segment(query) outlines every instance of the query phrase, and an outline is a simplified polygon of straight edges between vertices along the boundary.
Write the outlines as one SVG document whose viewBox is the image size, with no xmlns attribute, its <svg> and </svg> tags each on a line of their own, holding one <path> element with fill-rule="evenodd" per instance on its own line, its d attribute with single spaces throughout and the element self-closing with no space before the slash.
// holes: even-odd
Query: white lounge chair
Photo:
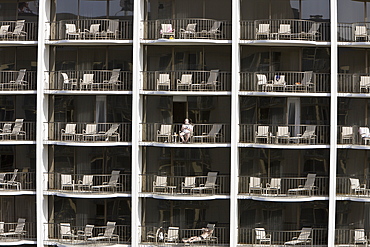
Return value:
<svg viewBox="0 0 370 247">
<path fill-rule="evenodd" d="M 65 129 L 61 129 L 61 140 L 64 141 L 70 140 L 71 141 L 75 141 L 76 131 L 76 124 L 67 123 Z"/>
<path fill-rule="evenodd" d="M 355 42 L 359 40 L 358 39 L 365 41 L 368 41 L 368 37 L 367 28 L 366 26 L 355 26 L 355 33 L 354 31 Z"/>
<path fill-rule="evenodd" d="M 299 185 L 298 188 L 288 189 L 288 194 L 293 194 L 297 195 L 301 193 L 306 193 L 310 196 L 312 196 L 315 190 L 316 192 L 317 188 L 318 187 L 314 186 L 316 175 L 317 174 L 308 174 L 307 177 L 306 181 L 304 185 Z"/>
<path fill-rule="evenodd" d="M 155 193 L 159 190 L 160 191 L 164 191 L 162 192 L 166 193 L 168 189 L 167 182 L 167 177 L 165 176 L 156 176 L 156 180 L 154 181 L 153 182 L 153 193 Z"/>
<path fill-rule="evenodd" d="M 10 229 L 9 232 L 0 233 L 0 237 L 12 237 L 17 236 L 15 237 L 22 238 L 20 237 L 26 234 L 24 233 L 28 232 L 24 230 L 25 226 L 25 223 L 26 219 L 22 218 L 18 218 L 18 221 L 16 226 L 15 229 Z"/>
<path fill-rule="evenodd" d="M 289 142 L 290 134 L 288 126 L 278 126 L 278 130 L 276 134 L 276 143 L 279 143 L 281 141 L 285 141 L 286 143 Z"/>
<path fill-rule="evenodd" d="M 12 36 L 12 38 L 20 39 L 21 38 L 25 38 L 27 34 L 27 32 L 23 31 L 24 26 L 25 24 L 25 20 L 17 20 L 16 23 L 16 25 L 13 31 L 8 34 Z"/>
<path fill-rule="evenodd" d="M 258 29 L 256 29 L 256 39 L 259 39 L 260 36 L 266 36 L 266 39 L 270 39 L 270 24 L 259 24 L 258 27 Z"/>
<path fill-rule="evenodd" d="M 258 143 L 258 140 L 263 139 L 261 140 L 265 140 L 266 143 L 270 143 L 271 132 L 270 134 L 269 130 L 269 126 L 257 126 L 257 131 L 255 133 L 255 143 Z"/>
<path fill-rule="evenodd" d="M 20 70 L 16 79 L 17 80 L 11 81 L 7 84 L 10 89 L 17 89 L 15 90 L 25 89 L 23 88 L 27 85 L 27 81 L 24 80 L 24 78 L 26 73 L 26 69 L 20 69 Z"/>
<path fill-rule="evenodd" d="M 270 234 L 266 234 L 265 228 L 255 228 L 255 243 L 258 244 L 266 244 L 271 245 L 271 236 Z"/>
<path fill-rule="evenodd" d="M 191 87 L 192 81 L 192 74 L 183 74 L 181 78 L 181 80 L 177 79 L 177 90 L 178 92 L 181 87 L 187 90 L 189 90 L 190 85 Z"/>
<path fill-rule="evenodd" d="M 165 243 L 178 243 L 179 239 L 179 227 L 169 227 L 167 233 L 165 233 L 164 240 Z"/>
<path fill-rule="evenodd" d="M 187 25 L 186 29 L 180 29 L 180 37 L 183 38 L 195 38 L 196 36 L 196 27 L 197 23 L 193 23 L 191 24 L 187 24 Z"/>
<path fill-rule="evenodd" d="M 2 140 L 6 140 L 8 136 L 9 138 L 12 131 L 12 123 L 6 123 L 4 124 L 2 129 L 0 129 L 0 136 Z"/>
<path fill-rule="evenodd" d="M 2 25 L 0 28 L 0 39 L 7 39 L 9 34 L 9 29 L 10 25 Z"/>
<path fill-rule="evenodd" d="M 217 176 L 218 172 L 208 172 L 207 177 L 205 184 L 200 184 L 199 187 L 195 187 L 191 189 L 191 191 L 193 194 L 197 191 L 200 193 L 198 194 L 203 194 L 203 191 L 209 190 L 213 194 L 215 194 L 216 190 L 216 187 L 217 189 L 218 185 L 216 185 Z"/>
<path fill-rule="evenodd" d="M 368 194 L 369 190 L 366 188 L 366 184 L 360 184 L 360 183 L 359 179 L 355 178 L 349 178 L 350 182 L 351 194 L 358 195 L 356 194 L 361 194 L 363 195 Z"/>
<path fill-rule="evenodd" d="M 162 36 L 163 39 L 166 36 L 175 38 L 175 29 L 172 28 L 172 24 L 161 24 L 161 28 L 160 32 Z"/>
<path fill-rule="evenodd" d="M 350 145 L 353 142 L 354 138 L 353 139 L 354 134 L 353 132 L 353 128 L 352 126 L 348 127 L 349 126 L 344 126 L 342 127 L 341 138 L 341 144 L 345 144 L 347 141 Z"/>
<path fill-rule="evenodd" d="M 204 37 L 209 37 L 213 39 L 218 39 L 218 38 L 222 37 L 222 32 L 221 34 L 220 27 L 222 22 L 220 21 L 215 21 L 210 29 L 211 30 L 203 30 L 199 33 Z"/>
<path fill-rule="evenodd" d="M 261 178 L 257 177 L 250 177 L 249 182 L 249 194 L 253 193 L 253 191 L 259 191 L 257 192 L 262 193 L 263 188 L 262 187 Z"/>
<path fill-rule="evenodd" d="M 10 180 L 6 181 L 6 186 L 8 189 L 14 187 L 18 190 L 21 190 L 22 189 L 22 185 L 21 182 L 15 181 L 15 180 L 17 176 L 18 169 L 14 169 L 13 174 Z"/>
<path fill-rule="evenodd" d="M 121 124 L 115 123 L 111 125 L 110 129 L 107 130 L 109 131 L 103 132 L 99 132 L 99 136 L 100 134 L 106 142 L 107 141 L 113 140 L 118 142 L 119 140 L 120 142 L 120 134 L 117 132 L 120 125 Z"/>
<path fill-rule="evenodd" d="M 108 38 L 111 37 L 115 39 L 117 39 L 119 35 L 120 31 L 119 33 L 119 20 L 109 20 L 108 27 L 107 31 L 106 32 Z"/>
<path fill-rule="evenodd" d="M 91 91 L 94 81 L 94 74 L 84 74 L 83 77 L 83 79 L 80 79 L 80 87 L 81 91 L 83 89 L 90 89 Z"/>
<path fill-rule="evenodd" d="M 319 29 L 321 25 L 322 24 L 318 22 L 314 22 L 311 26 L 308 32 L 302 32 L 298 34 L 298 38 L 300 39 L 307 40 L 316 40 L 319 35 L 320 37 Z"/>
<path fill-rule="evenodd" d="M 60 236 L 61 240 L 62 240 L 66 238 L 70 240 L 73 240 L 77 238 L 77 235 L 75 235 L 73 230 L 71 230 L 71 228 L 70 223 L 61 223 L 59 224 L 60 228 Z"/>
<path fill-rule="evenodd" d="M 317 137 L 315 133 L 316 127 L 317 126 L 312 125 L 311 126 L 307 126 L 305 132 L 302 134 L 298 134 L 298 138 L 299 142 L 307 142 L 309 144 L 315 144 L 316 142 L 316 137 Z"/>
<path fill-rule="evenodd" d="M 185 181 L 183 183 L 182 181 L 181 192 L 183 195 L 187 189 L 190 193 L 191 191 L 191 189 L 195 188 L 196 184 L 196 177 L 185 177 Z"/>
<path fill-rule="evenodd" d="M 92 190 L 96 190 L 100 191 L 102 190 L 106 191 L 111 189 L 114 194 L 121 185 L 118 181 L 120 176 L 120 171 L 113 170 L 111 174 L 110 180 L 108 182 L 104 182 L 100 185 L 92 186 L 91 187 Z"/>
<path fill-rule="evenodd" d="M 157 80 L 157 91 L 160 91 L 161 86 L 163 88 L 167 88 L 168 91 L 170 88 L 170 75 L 168 74 L 159 74 L 159 78 Z"/>
<path fill-rule="evenodd" d="M 360 244 L 367 246 L 368 246 L 369 240 L 368 240 L 364 229 L 355 229 L 354 232 L 354 243 L 355 245 Z"/>
<path fill-rule="evenodd" d="M 312 230 L 312 228 L 302 228 L 302 229 L 298 237 L 295 237 L 290 241 L 284 243 L 284 246 L 289 245 L 304 245 L 309 244 L 311 243 L 311 239 L 310 237 Z"/>
<path fill-rule="evenodd" d="M 360 76 L 360 93 L 364 92 L 368 93 L 370 88 L 370 76 Z"/>
<path fill-rule="evenodd" d="M 302 82 L 298 82 L 295 86 L 298 88 L 300 88 L 305 92 L 311 92 L 315 89 L 315 85 L 312 81 L 313 77 L 313 71 L 307 71 L 303 73 L 303 77 L 301 81 Z"/>
<path fill-rule="evenodd" d="M 66 38 L 69 39 L 72 37 L 75 39 L 81 38 L 80 37 L 81 33 L 79 32 L 81 31 L 76 29 L 76 25 L 74 24 L 65 24 L 66 30 Z"/>
<path fill-rule="evenodd" d="M 89 141 L 87 140 L 91 139 L 91 141 L 96 141 L 96 138 L 100 135 L 97 132 L 97 124 L 86 124 L 86 129 L 83 130 L 83 140 L 85 141 Z"/>
<path fill-rule="evenodd" d="M 16 140 L 23 139 L 23 141 L 26 137 L 26 132 L 24 131 L 22 131 L 23 123 L 24 119 L 16 119 L 11 133 L 9 134 L 9 138 L 12 139 L 14 138 Z"/>
<path fill-rule="evenodd" d="M 191 84 L 191 89 L 192 91 L 195 89 L 207 90 L 209 89 L 215 91 L 216 91 L 218 81 L 217 79 L 219 74 L 219 70 L 211 70 L 207 81 L 203 81 L 199 84 Z"/>
<path fill-rule="evenodd" d="M 267 83 L 269 82 L 268 81 L 266 75 L 262 74 L 256 74 L 257 78 L 257 91 L 259 90 L 263 92 L 267 90 L 268 85 L 271 85 Z"/>
<path fill-rule="evenodd" d="M 271 190 L 271 192 L 275 192 L 276 195 L 280 194 L 281 190 L 281 178 L 271 178 L 271 179 L 270 183 L 266 183 L 266 188 L 263 190 L 265 190 L 268 195 Z"/>
<path fill-rule="evenodd" d="M 117 242 L 118 244 L 119 240 L 119 235 L 115 234 L 114 233 L 116 222 L 109 222 L 108 220 L 104 233 L 101 233 L 97 235 L 99 236 L 88 238 L 86 239 L 89 241 L 95 241 L 93 242 L 102 241 L 108 241 L 110 244 L 112 240 L 118 241 Z"/>
<path fill-rule="evenodd" d="M 103 89 L 106 88 L 110 89 L 117 90 L 119 85 L 122 82 L 119 80 L 120 72 L 120 68 L 116 69 L 113 69 L 111 76 L 109 80 L 103 80 Z"/>
<path fill-rule="evenodd" d="M 83 240 L 87 240 L 87 238 L 92 237 L 94 225 L 86 225 L 84 229 L 85 230 L 78 230 L 77 233 L 77 238 L 81 239 L 82 238 Z"/>
<path fill-rule="evenodd" d="M 69 189 L 74 190 L 75 186 L 74 180 L 72 180 L 72 175 L 68 174 L 61 174 L 61 190 Z"/>
<path fill-rule="evenodd" d="M 208 140 L 213 143 L 215 143 L 217 138 L 221 136 L 220 132 L 222 128 L 222 124 L 213 124 L 211 130 L 207 133 L 202 133 L 202 135 L 194 135 L 193 138 L 194 142 L 199 139 L 202 144 L 206 139 L 206 141 Z"/>
<path fill-rule="evenodd" d="M 278 31 L 278 39 L 287 38 L 289 38 L 290 40 L 291 34 L 291 28 L 290 24 L 280 24 Z"/>
<path fill-rule="evenodd" d="M 77 80 L 78 79 L 74 78 L 73 79 L 68 77 L 67 73 L 61 73 L 61 74 L 63 78 L 63 90 L 74 89 L 72 88 L 77 88 L 78 85 Z"/>
<path fill-rule="evenodd" d="M 85 34 L 84 32 L 84 37 L 91 37 L 96 39 L 99 35 L 100 34 L 99 30 L 100 28 L 100 24 L 91 24 L 90 27 L 90 29 L 86 29 L 84 30 Z"/>
<path fill-rule="evenodd" d="M 370 141 L 370 131 L 368 127 L 360 127 L 359 129 L 359 133 L 360 137 L 363 141 L 366 146 Z M 361 143 L 362 145 L 362 142 Z"/>
<path fill-rule="evenodd" d="M 157 130 L 157 142 L 160 142 L 161 140 L 165 142 L 171 142 L 172 129 L 172 125 L 165 124 L 161 124 L 160 129 L 161 130 Z"/>
<path fill-rule="evenodd" d="M 78 183 L 78 189 L 79 191 L 83 190 L 87 190 L 89 191 L 93 185 L 93 175 L 83 175 L 83 176 L 82 180 L 79 180 Z"/>
</svg>

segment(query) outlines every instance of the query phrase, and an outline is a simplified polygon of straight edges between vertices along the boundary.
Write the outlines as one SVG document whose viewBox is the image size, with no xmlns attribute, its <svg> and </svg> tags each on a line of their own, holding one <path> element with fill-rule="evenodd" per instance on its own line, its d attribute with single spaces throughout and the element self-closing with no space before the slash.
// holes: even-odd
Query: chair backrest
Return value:
<svg viewBox="0 0 370 247">
<path fill-rule="evenodd" d="M 280 189 L 281 185 L 281 178 L 271 178 L 270 186 L 271 188 L 275 188 Z"/>
<path fill-rule="evenodd" d="M 93 185 L 93 175 L 83 175 L 82 184 L 85 185 Z"/>
<path fill-rule="evenodd" d="M 17 79 L 15 80 L 15 84 L 21 84 L 22 80 L 23 81 L 26 71 L 26 69 L 20 69 L 20 71 L 19 71 Z"/>
<path fill-rule="evenodd" d="M 214 187 L 216 184 L 217 176 L 218 172 L 208 172 L 207 177 L 206 184 L 205 182 L 205 187 Z"/>
<path fill-rule="evenodd" d="M 258 126 L 257 131 L 257 135 L 260 136 L 268 136 L 269 132 L 269 126 Z"/>
<path fill-rule="evenodd" d="M 70 223 L 60 223 L 60 234 L 62 235 L 71 234 L 71 230 Z"/>
<path fill-rule="evenodd" d="M 311 126 L 307 126 L 305 131 L 302 136 L 304 138 L 308 138 L 312 137 L 315 133 L 316 126 L 314 125 L 309 125 Z"/>
<path fill-rule="evenodd" d="M 359 133 L 361 136 L 362 137 L 366 137 L 370 135 L 370 131 L 368 127 L 360 127 L 359 129 Z"/>
<path fill-rule="evenodd" d="M 114 232 L 115 228 L 115 226 L 116 222 L 109 222 L 108 220 L 107 225 L 105 229 L 104 236 L 105 237 L 111 238 Z"/>
<path fill-rule="evenodd" d="M 289 131 L 288 126 L 278 126 L 278 129 L 277 136 L 285 136 L 289 135 Z"/>
<path fill-rule="evenodd" d="M 266 75 L 262 74 L 256 74 L 257 78 L 257 84 L 259 85 L 263 85 L 267 84 L 267 79 Z"/>
<path fill-rule="evenodd" d="M 186 31 L 191 32 L 195 32 L 196 26 L 198 24 L 194 23 L 192 24 L 188 24 L 186 28 Z"/>
<path fill-rule="evenodd" d="M 67 84 L 69 83 L 69 79 L 67 74 L 65 73 L 61 73 L 61 74 L 63 78 L 63 82 Z"/>
<path fill-rule="evenodd" d="M 93 82 L 93 80 L 94 74 L 84 74 L 83 77 L 83 83 L 88 84 L 92 84 Z"/>
<path fill-rule="evenodd" d="M 258 240 L 265 239 L 266 237 L 266 235 L 265 228 L 255 228 L 256 239 Z"/>
<path fill-rule="evenodd" d="M 4 227 L 5 223 L 4 222 L 0 222 L 0 233 L 4 233 Z"/>
<path fill-rule="evenodd" d="M 120 69 L 113 69 L 109 82 L 110 83 L 116 83 L 118 81 L 120 74 L 120 70 L 122 69 L 118 68 Z"/>
<path fill-rule="evenodd" d="M 314 22 L 311 27 L 309 31 L 307 32 L 311 34 L 316 34 L 318 31 L 320 27 L 321 23 L 317 22 Z"/>
<path fill-rule="evenodd" d="M 313 228 L 302 228 L 300 235 L 298 236 L 298 240 L 301 241 L 307 241 L 311 233 L 312 229 Z"/>
<path fill-rule="evenodd" d="M 14 231 L 16 233 L 22 233 L 25 226 L 25 221 L 27 220 L 23 218 L 19 218 L 18 221 L 17 225 Z"/>
<path fill-rule="evenodd" d="M 354 234 L 354 239 L 356 244 L 356 241 L 360 240 L 364 240 L 365 238 L 365 230 L 363 229 L 355 229 Z"/>
<path fill-rule="evenodd" d="M 84 236 L 92 236 L 92 232 L 93 232 L 94 225 L 86 225 L 84 231 Z"/>
<path fill-rule="evenodd" d="M 366 26 L 356 26 L 355 29 L 355 36 L 360 35 L 367 35 L 367 30 Z"/>
<path fill-rule="evenodd" d="M 342 136 L 349 135 L 353 135 L 353 128 L 352 126 L 348 127 L 349 126 L 343 126 L 342 129 Z"/>
<path fill-rule="evenodd" d="M 4 183 L 5 181 L 5 179 L 6 173 L 0 173 L 0 183 Z"/>
<path fill-rule="evenodd" d="M 172 25 L 173 24 L 161 24 L 162 30 L 162 32 L 169 33 L 169 32 L 173 32 Z"/>
<path fill-rule="evenodd" d="M 170 81 L 170 75 L 168 74 L 159 74 L 159 76 L 158 83 L 161 84 L 161 83 L 164 84 L 168 84 Z"/>
<path fill-rule="evenodd" d="M 213 84 L 217 83 L 218 73 L 219 75 L 219 70 L 211 70 L 210 73 L 209 78 L 208 76 L 207 84 Z"/>
<path fill-rule="evenodd" d="M 192 82 L 192 74 L 183 74 L 181 78 L 181 84 L 191 84 Z"/>
<path fill-rule="evenodd" d="M 213 24 L 213 25 L 210 30 L 209 32 L 212 33 L 217 32 L 219 30 L 221 23 L 221 21 L 215 21 Z"/>
<path fill-rule="evenodd" d="M 107 136 L 111 136 L 112 134 L 116 133 L 118 129 L 120 124 L 116 123 L 114 123 L 106 133 Z"/>
<path fill-rule="evenodd" d="M 9 30 L 10 25 L 2 25 L 0 28 L 0 36 L 2 36 L 7 35 L 7 34 Z"/>
<path fill-rule="evenodd" d="M 214 124 L 208 135 L 211 136 L 213 136 L 219 133 L 222 127 L 222 124 Z"/>
<path fill-rule="evenodd" d="M 313 74 L 313 71 L 308 71 L 304 72 L 304 73 L 301 83 L 303 85 L 309 85 L 307 84 L 311 83 L 312 78 Z"/>
<path fill-rule="evenodd" d="M 20 132 L 23 126 L 23 119 L 16 119 L 14 125 L 12 132 L 12 135 L 18 135 Z"/>
<path fill-rule="evenodd" d="M 196 183 L 196 177 L 185 177 L 184 186 L 187 187 L 195 187 Z"/>
<path fill-rule="evenodd" d="M 370 76 L 360 76 L 360 85 L 361 87 L 365 86 L 369 86 L 370 84 Z"/>
<path fill-rule="evenodd" d="M 68 174 L 61 174 L 61 184 L 64 185 L 72 184 L 72 175 Z"/>
<path fill-rule="evenodd" d="M 250 177 L 249 187 L 253 187 L 254 188 L 259 187 L 260 189 L 261 185 L 261 178 L 257 177 Z"/>
<path fill-rule="evenodd" d="M 349 178 L 350 182 L 351 189 L 356 189 L 360 187 L 360 183 L 359 179 L 355 178 Z"/>
<path fill-rule="evenodd" d="M 12 131 L 12 124 L 10 123 L 6 123 L 3 125 L 3 129 L 2 133 L 11 133 Z"/>
<path fill-rule="evenodd" d="M 290 34 L 291 32 L 291 28 L 290 24 L 280 24 L 278 32 L 280 34 Z"/>
<path fill-rule="evenodd" d="M 8 181 L 13 182 L 14 182 L 17 176 L 18 169 L 14 169 L 13 174 L 10 180 Z"/>
<path fill-rule="evenodd" d="M 109 20 L 108 27 L 107 31 L 115 32 L 119 30 L 119 21 L 117 20 Z"/>
<path fill-rule="evenodd" d="M 93 33 L 94 34 L 99 32 L 100 24 L 91 24 L 90 27 L 90 33 Z"/>
<path fill-rule="evenodd" d="M 156 186 L 167 186 L 167 177 L 165 176 L 157 176 L 156 179 Z"/>
<path fill-rule="evenodd" d="M 21 32 L 24 26 L 25 20 L 17 20 L 16 23 L 15 30 L 14 28 L 13 34 L 17 35 L 21 34 Z"/>
<path fill-rule="evenodd" d="M 179 237 L 179 227 L 169 227 L 168 230 L 167 234 L 167 238 L 172 239 L 178 239 Z"/>
<path fill-rule="evenodd" d="M 259 24 L 258 31 L 258 33 L 269 33 L 270 31 L 270 24 Z"/>
<path fill-rule="evenodd" d="M 66 26 L 66 34 L 72 33 L 76 33 L 76 25 L 74 24 L 65 24 Z"/>
<path fill-rule="evenodd" d="M 286 83 L 285 79 L 285 75 L 275 75 L 274 77 L 273 84 L 284 84 Z"/>
<path fill-rule="evenodd" d="M 110 185 L 114 185 L 118 182 L 120 174 L 120 171 L 117 171 L 113 170 L 111 174 L 111 177 L 108 183 Z"/>
<path fill-rule="evenodd" d="M 67 125 L 66 123 L 65 132 L 67 134 L 75 134 L 76 132 L 76 124 L 74 124 L 68 123 Z"/>
<path fill-rule="evenodd" d="M 162 124 L 160 130 L 160 134 L 163 135 L 170 135 L 172 132 L 172 125 Z"/>
<path fill-rule="evenodd" d="M 97 125 L 95 124 L 86 124 L 86 127 L 85 134 L 96 134 L 97 132 Z"/>
<path fill-rule="evenodd" d="M 305 188 L 309 189 L 310 188 L 313 186 L 314 186 L 316 174 L 308 174 L 307 177 L 304 187 Z"/>
</svg>

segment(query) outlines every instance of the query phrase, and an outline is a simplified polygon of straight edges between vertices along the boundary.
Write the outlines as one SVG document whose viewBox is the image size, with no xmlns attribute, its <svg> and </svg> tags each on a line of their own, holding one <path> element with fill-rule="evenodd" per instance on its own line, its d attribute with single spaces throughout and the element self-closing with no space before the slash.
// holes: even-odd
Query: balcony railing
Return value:
<svg viewBox="0 0 370 247">
<path fill-rule="evenodd" d="M 231 72 L 220 72 L 216 71 L 153 71 L 143 72 L 143 90 L 154 91 L 212 91 L 210 92 L 231 91 Z M 191 79 L 190 82 L 186 81 L 187 82 L 181 81 L 183 75 L 191 75 Z"/>
<path fill-rule="evenodd" d="M 46 173 L 45 178 L 48 182 L 48 191 L 53 191 L 67 193 L 92 194 L 127 193 L 131 193 L 131 174 L 120 174 L 117 181 L 113 178 L 111 174 L 104 174 L 106 175 L 98 174 L 89 175 L 83 174 L 72 174 L 50 173 Z M 61 178 L 63 174 L 65 178 Z"/>
<path fill-rule="evenodd" d="M 163 246 L 164 243 L 183 243 L 182 239 L 188 239 L 192 237 L 201 235 L 203 231 L 202 229 L 183 229 L 179 228 L 178 233 L 178 237 L 169 242 L 165 239 L 161 238 L 157 234 L 159 227 L 149 227 L 141 226 L 141 237 L 142 235 L 141 243 L 150 243 L 151 247 L 153 245 Z M 230 241 L 229 233 L 230 229 L 227 227 L 219 227 L 216 225 L 210 238 L 196 240 L 192 243 L 197 246 L 202 245 L 213 246 L 228 245 Z M 161 228 L 162 233 L 167 233 L 169 228 Z"/>
<path fill-rule="evenodd" d="M 265 92 L 276 92 L 299 93 L 330 93 L 330 74 L 328 73 L 297 72 L 286 72 L 280 71 L 278 72 L 241 72 L 240 75 L 241 76 L 240 89 L 242 91 Z"/>
<path fill-rule="evenodd" d="M 193 124 L 193 131 L 189 139 L 189 143 L 230 143 L 230 124 Z M 180 135 L 182 124 L 171 124 L 149 123 L 141 124 L 142 130 L 142 141 L 147 142 L 175 143 L 180 143 L 181 141 Z"/>
<path fill-rule="evenodd" d="M 354 125 L 356 126 L 338 126 L 337 137 L 338 135 L 338 144 L 347 145 L 369 145 L 370 143 L 370 131 L 368 126 L 358 126 Z"/>
<path fill-rule="evenodd" d="M 14 180 L 11 178 L 15 176 L 14 172 L 8 172 L 4 173 L 0 173 L 5 175 L 3 179 L 0 183 L 1 192 L 12 191 L 16 190 L 17 191 L 35 191 L 36 187 L 35 183 L 36 179 L 36 177 L 35 172 L 17 172 Z"/>
<path fill-rule="evenodd" d="M 36 90 L 36 71 L 0 71 L 0 90 L 3 91 L 19 91 L 32 90 Z M 24 72 L 24 76 L 22 76 L 23 74 Z"/>
<path fill-rule="evenodd" d="M 338 41 L 347 42 L 366 42 L 370 41 L 369 37 L 370 31 L 369 33 L 370 27 L 370 22 L 357 22 L 355 23 L 338 23 Z"/>
<path fill-rule="evenodd" d="M 291 241 L 299 236 L 302 231 L 300 230 L 288 230 L 284 231 L 272 230 L 265 230 L 265 234 L 267 235 L 269 234 L 271 238 L 270 239 L 271 242 L 263 242 L 265 241 L 260 242 L 255 232 L 255 228 L 239 228 L 239 239 L 238 243 L 242 245 L 252 245 L 263 246 L 264 243 L 267 246 L 285 246 L 284 243 Z M 296 242 L 296 244 L 288 243 L 287 246 L 293 245 L 316 246 L 327 246 L 327 229 L 313 228 L 311 231 L 309 236 L 299 238 L 304 242 Z"/>
<path fill-rule="evenodd" d="M 0 41 L 37 41 L 38 39 L 38 23 L 36 22 L 27 22 L 20 20 L 18 21 L 0 21 L 0 24 L 2 28 L 1 31 L 0 37 Z"/>
<path fill-rule="evenodd" d="M 132 72 L 128 71 L 95 70 L 85 70 L 73 71 L 69 70 L 67 71 L 58 71 L 46 72 L 49 76 L 49 82 L 44 89 L 49 90 L 61 90 L 84 91 L 132 91 Z"/>
<path fill-rule="evenodd" d="M 370 182 L 370 178 L 366 178 L 362 177 L 337 177 L 337 195 L 340 196 L 349 196 L 353 197 L 370 198 L 370 188 L 369 186 Z"/>
<path fill-rule="evenodd" d="M 104 245 L 102 246 L 117 244 L 126 244 L 130 243 L 131 237 L 131 225 L 115 225 L 113 234 L 109 234 L 105 235 L 107 238 L 94 239 L 95 236 L 96 238 L 99 234 L 104 235 L 105 230 L 107 226 L 94 226 L 91 235 L 87 235 L 84 233 L 85 229 L 85 226 L 75 226 L 71 224 L 69 226 L 70 232 L 63 233 L 61 228 L 61 224 L 48 223 L 44 225 L 45 228 L 48 232 L 48 241 L 53 242 L 57 242 L 62 244 L 75 245 L 92 245 L 97 246 Z"/>
<path fill-rule="evenodd" d="M 83 142 L 127 142 L 131 141 L 131 123 L 87 123 L 89 124 L 81 123 L 49 122 L 51 123 L 46 123 L 45 128 L 47 128 L 49 133 L 48 140 L 50 141 Z"/>
<path fill-rule="evenodd" d="M 17 223 L 3 223 L 4 229 L 3 227 L 2 234 L 0 241 L 1 245 L 4 245 L 4 242 L 13 242 L 25 240 L 30 241 L 36 241 L 36 223 L 32 222 L 27 222 L 27 218 L 24 226 L 23 231 L 18 234 L 15 232 L 16 226 L 17 228 Z"/>
<path fill-rule="evenodd" d="M 167 182 L 165 186 L 157 184 L 155 185 L 157 175 L 141 175 L 142 183 L 142 192 L 147 193 L 158 193 L 163 195 L 186 196 L 199 196 L 222 195 L 229 194 L 230 190 L 230 177 L 227 175 L 218 175 L 215 184 L 208 184 L 208 188 L 201 189 L 207 182 L 207 176 L 164 176 L 167 178 Z M 194 181 L 195 183 L 186 184 L 187 179 L 192 182 Z"/>
<path fill-rule="evenodd" d="M 302 144 L 307 145 L 329 145 L 329 134 L 330 126 L 326 125 L 269 125 L 247 124 L 240 124 L 240 143 L 265 144 L 294 145 Z"/>
<path fill-rule="evenodd" d="M 328 196 L 329 181 L 329 177 L 315 177 L 312 184 L 313 185 L 305 183 L 308 181 L 307 177 L 291 177 L 273 178 L 261 177 L 239 176 L 239 194 L 243 194 L 259 196 L 276 196 L 290 198 L 288 197 L 307 196 Z M 260 183 L 256 182 L 260 180 Z M 257 178 L 259 180 L 254 180 Z"/>
<path fill-rule="evenodd" d="M 345 73 L 342 73 L 338 74 L 338 92 L 341 93 L 356 93 L 369 94 L 370 84 L 370 75 L 368 74 L 363 73 L 349 74 Z"/>
<path fill-rule="evenodd" d="M 81 19 L 77 20 L 63 20 L 56 22 L 51 22 L 51 31 L 50 40 L 132 40 L 133 34 L 133 26 L 132 21 L 125 20 L 111 19 Z"/>
<path fill-rule="evenodd" d="M 222 20 L 204 19 L 199 19 L 193 18 L 191 19 L 170 19 L 156 20 L 144 21 L 144 40 L 155 40 L 164 38 L 175 39 L 202 39 L 225 40 L 231 40 L 231 21 Z"/>
<path fill-rule="evenodd" d="M 316 22 L 308 20 L 282 19 L 277 20 L 265 19 L 267 20 L 241 21 L 241 40 L 291 40 L 314 41 L 330 41 L 330 22 Z"/>
<path fill-rule="evenodd" d="M 21 126 L 21 128 L 20 129 L 18 124 L 16 128 L 14 122 L 0 122 L 0 142 L 4 141 L 35 141 L 36 139 L 36 123 L 34 122 L 23 122 Z"/>
</svg>

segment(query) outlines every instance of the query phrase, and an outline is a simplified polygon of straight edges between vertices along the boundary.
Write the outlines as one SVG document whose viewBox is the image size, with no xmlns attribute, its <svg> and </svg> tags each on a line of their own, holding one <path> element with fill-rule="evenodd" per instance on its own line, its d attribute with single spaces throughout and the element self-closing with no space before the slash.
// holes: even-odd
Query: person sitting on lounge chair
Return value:
<svg viewBox="0 0 370 247">
<path fill-rule="evenodd" d="M 181 128 L 180 136 L 182 143 L 187 143 L 192 134 L 193 130 L 193 126 L 190 124 L 189 119 L 185 119 L 184 123 Z"/>
<path fill-rule="evenodd" d="M 209 228 L 202 228 L 202 234 L 199 236 L 193 236 L 187 239 L 185 239 L 181 240 L 185 243 L 190 243 L 202 241 L 208 238 L 212 235 L 213 231 L 213 229 Z"/>
</svg>

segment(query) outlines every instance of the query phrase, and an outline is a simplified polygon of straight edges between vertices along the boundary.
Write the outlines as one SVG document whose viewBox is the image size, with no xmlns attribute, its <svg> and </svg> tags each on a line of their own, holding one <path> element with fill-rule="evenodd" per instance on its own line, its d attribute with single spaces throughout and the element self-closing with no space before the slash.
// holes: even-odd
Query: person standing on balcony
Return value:
<svg viewBox="0 0 370 247">
<path fill-rule="evenodd" d="M 193 127 L 190 122 L 189 119 L 185 119 L 184 123 L 181 128 L 180 134 L 181 141 L 182 143 L 186 143 L 188 142 L 190 137 L 191 137 L 193 131 Z"/>
</svg>

